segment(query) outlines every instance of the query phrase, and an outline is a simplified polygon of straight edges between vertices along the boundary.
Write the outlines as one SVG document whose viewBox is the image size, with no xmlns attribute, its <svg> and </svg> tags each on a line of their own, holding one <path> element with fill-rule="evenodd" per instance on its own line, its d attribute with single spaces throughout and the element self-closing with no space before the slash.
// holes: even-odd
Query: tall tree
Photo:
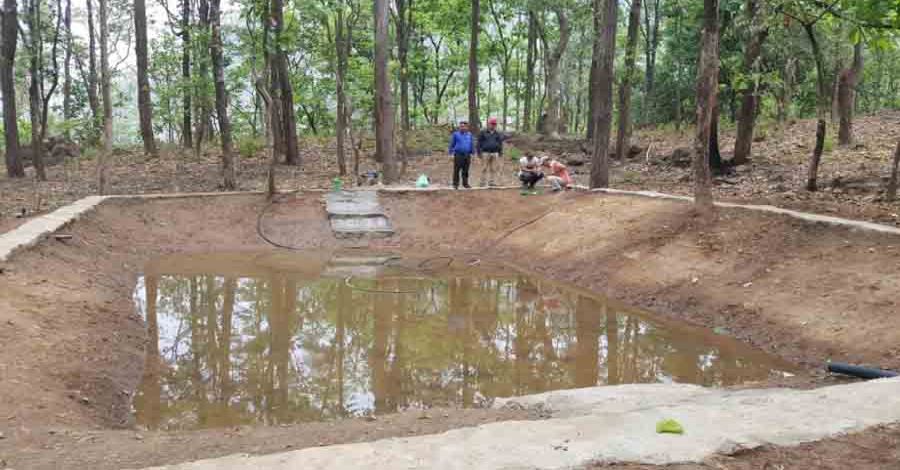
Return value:
<svg viewBox="0 0 900 470">
<path fill-rule="evenodd" d="M 469 124 L 472 128 L 473 132 L 477 132 L 480 127 L 478 104 L 478 42 L 480 27 L 480 0 L 471 0 L 471 11 L 470 34 L 469 52 L 468 97 Z"/>
<path fill-rule="evenodd" d="M 397 39 L 398 59 L 400 67 L 399 76 L 401 95 L 400 103 L 402 128 L 406 131 L 410 130 L 409 99 L 409 61 L 408 61 L 413 14 L 413 0 L 397 0 Z"/>
<path fill-rule="evenodd" d="M 553 50 L 546 59 L 547 77 L 546 89 L 547 87 L 546 119 L 543 132 L 553 138 L 559 138 L 561 111 L 561 93 L 560 66 L 563 55 L 567 48 L 571 31 L 567 13 L 560 3 L 554 9 L 559 28 L 559 39 Z"/>
<path fill-rule="evenodd" d="M 609 186 L 609 169 L 608 162 L 609 144 L 612 122 L 612 97 L 614 74 L 618 4 L 616 0 L 595 0 L 593 14 L 601 17 L 599 23 L 602 27 L 595 35 L 594 41 L 599 41 L 599 45 L 595 46 L 599 52 L 597 63 L 597 71 L 591 85 L 596 102 L 591 124 L 594 128 L 593 139 L 592 165 L 590 183 L 590 188 L 604 188 Z"/>
<path fill-rule="evenodd" d="M 195 42 L 199 45 L 194 55 L 195 63 L 193 80 L 195 93 L 194 106 L 194 132 L 193 139 L 195 155 L 199 156 L 202 149 L 203 140 L 212 132 L 208 129 L 210 108 L 207 83 L 209 62 L 205 60 L 211 57 L 205 52 L 209 35 L 209 0 L 198 0 L 197 21 Z"/>
<path fill-rule="evenodd" d="M 29 33 L 28 38 L 30 63 L 29 72 L 30 77 L 29 86 L 32 161 L 38 180 L 42 181 L 46 180 L 43 158 L 43 147 L 40 135 L 41 131 L 41 92 L 43 76 L 42 58 L 43 54 L 43 34 L 41 22 L 41 14 L 42 10 L 39 0 L 27 0 Z"/>
<path fill-rule="evenodd" d="M 390 49 L 389 38 L 389 21 L 388 0 L 375 0 L 375 30 L 374 34 L 375 46 L 374 62 L 375 74 L 375 118 L 376 140 L 376 157 L 382 164 L 383 180 L 385 184 L 393 183 L 397 176 L 395 165 L 395 150 L 393 137 L 394 131 L 394 117 L 393 100 L 388 65 L 388 58 Z"/>
<path fill-rule="evenodd" d="M 88 25 L 88 71 L 86 79 L 86 85 L 88 98 L 88 102 L 91 112 L 92 120 L 91 131 L 92 142 L 96 143 L 101 134 L 101 125 L 102 121 L 100 100 L 99 95 L 99 78 L 97 62 L 97 32 L 96 23 L 94 17 L 94 0 L 86 0 Z"/>
<path fill-rule="evenodd" d="M 743 73 L 745 77 L 740 109 L 738 115 L 738 126 L 732 162 L 736 164 L 743 164 L 749 161 L 758 106 L 760 80 L 759 75 L 762 47 L 769 31 L 765 17 L 765 0 L 745 0 L 745 10 L 750 27 L 748 43 L 744 51 Z"/>
<path fill-rule="evenodd" d="M 527 132 L 532 130 L 532 120 L 535 83 L 535 68 L 537 56 L 537 21 L 536 14 L 530 7 L 527 14 L 528 20 L 527 47 L 526 58 L 526 72 L 522 124 L 522 130 Z"/>
<path fill-rule="evenodd" d="M 49 88 L 44 86 L 45 65 L 44 60 L 44 28 L 42 18 L 42 8 L 40 0 L 32 0 L 28 3 L 29 15 L 30 77 L 29 95 L 30 99 L 31 137 L 32 157 L 38 180 L 45 181 L 46 177 L 43 158 L 43 143 L 46 135 L 49 113 L 49 103 L 58 85 L 58 48 L 63 15 L 61 1 L 57 0 L 55 9 L 56 25 L 51 45 L 51 65 L 45 68 L 51 79 Z"/>
<path fill-rule="evenodd" d="M 619 89 L 619 115 L 616 145 L 616 158 L 621 159 L 625 158 L 630 142 L 632 129 L 631 104 L 632 83 L 635 70 L 635 60 L 640 22 L 641 6 L 641 0 L 632 0 L 629 16 L 625 57 L 625 71 Z"/>
<path fill-rule="evenodd" d="M 182 60 L 181 64 L 182 76 L 182 145 L 184 149 L 188 149 L 192 148 L 192 111 L 191 62 L 191 4 L 190 0 L 181 0 L 181 25 L 180 34 L 182 42 Z"/>
<path fill-rule="evenodd" d="M 694 195 L 696 208 L 702 213 L 710 213 L 713 209 L 713 202 L 711 186 L 711 173 L 709 164 L 711 135 L 713 122 L 716 114 L 719 64 L 719 0 L 704 0 L 704 13 L 700 55 L 697 76 L 697 91 L 696 100 L 697 104 L 696 133 L 694 145 Z"/>
<path fill-rule="evenodd" d="M 113 116 L 112 112 L 111 71 L 109 64 L 109 49 L 108 0 L 99 0 L 100 70 L 100 87 L 102 99 L 102 135 L 103 149 L 98 156 L 97 173 L 98 191 L 100 195 L 104 195 L 106 191 L 106 158 L 112 150 L 113 142 Z"/>
<path fill-rule="evenodd" d="M 145 154 L 155 156 L 157 152 L 152 123 L 152 110 L 151 93 L 148 74 L 148 58 L 146 5 L 144 0 L 134 0 L 134 16 L 137 71 L 138 105 L 140 128 Z"/>
<path fill-rule="evenodd" d="M 2 30 L 0 30 L 0 93 L 2 93 L 4 122 L 5 152 L 5 160 L 7 175 L 12 178 L 19 178 L 25 176 L 24 168 L 20 157 L 19 150 L 14 68 L 18 33 L 17 6 L 16 0 L 4 0 L 2 14 Z"/>
<path fill-rule="evenodd" d="M 72 90 L 71 61 L 74 44 L 71 23 L 71 0 L 66 0 L 64 15 L 65 48 L 64 69 L 63 98 L 63 118 L 66 122 L 73 118 L 72 99 Z M 65 135 L 67 139 L 71 139 L 71 127 L 67 124 L 65 127 Z"/>
<path fill-rule="evenodd" d="M 643 106 L 644 112 L 644 120 L 647 121 L 651 107 L 650 105 L 654 90 L 656 77 L 655 76 L 658 48 L 661 38 L 660 32 L 661 14 L 661 0 L 644 0 L 644 34 L 645 44 L 644 48 L 645 62 L 645 83 L 644 90 L 645 102 Z"/>
<path fill-rule="evenodd" d="M 112 72 L 109 62 L 109 37 L 108 4 L 109 0 L 99 0 L 100 62 L 100 72 L 101 76 L 100 85 L 103 104 L 103 116 L 102 120 L 103 130 L 103 139 L 104 153 L 108 153 L 112 151 L 113 137 L 113 125 L 112 80 L 111 76 Z M 103 167 L 100 163 L 99 167 Z"/>
<path fill-rule="evenodd" d="M 349 118 L 347 111 L 347 99 L 345 95 L 345 84 L 347 72 L 348 58 L 350 50 L 350 29 L 346 23 L 344 3 L 339 1 L 335 21 L 335 63 L 336 107 L 336 145 L 339 173 L 342 177 L 347 174 L 346 157 L 346 144 L 347 122 Z"/>
<path fill-rule="evenodd" d="M 502 94 L 502 128 L 505 132 L 507 126 L 509 105 L 509 83 L 511 78 L 511 62 L 513 58 L 514 50 L 514 45 L 508 44 L 510 39 L 504 32 L 504 21 L 500 18 L 499 10 L 496 5 L 497 0 L 489 0 L 489 7 L 499 39 L 499 45 L 502 53 L 501 64 L 500 64 L 503 83 Z"/>
<path fill-rule="evenodd" d="M 838 139 L 839 145 L 847 146 L 852 144 L 854 139 L 852 122 L 855 105 L 856 88 L 863 71 L 863 43 L 859 41 L 855 44 L 852 67 L 840 71 L 838 78 L 838 94 L 837 98 L 839 121 L 840 123 L 839 128 Z"/>
<path fill-rule="evenodd" d="M 211 27 L 210 50 L 214 72 L 215 86 L 215 103 L 218 120 L 222 154 L 223 185 L 226 190 L 232 190 L 237 188 L 236 171 L 232 146 L 231 126 L 228 114 L 228 93 L 225 81 L 225 70 L 221 28 L 221 13 L 220 0 L 210 0 L 210 23 Z"/>
<path fill-rule="evenodd" d="M 595 132 L 595 125 L 599 106 L 597 101 L 600 96 L 595 94 L 597 88 L 595 85 L 599 78 L 599 64 L 601 59 L 603 43 L 598 39 L 604 27 L 602 14 L 596 12 L 602 12 L 604 8 L 604 0 L 592 0 L 592 22 L 594 38 L 592 42 L 592 48 L 591 65 L 589 70 L 588 105 L 586 132 L 586 139 L 592 140 Z"/>
<path fill-rule="evenodd" d="M 272 59 L 273 73 L 273 88 L 277 88 L 277 94 L 273 93 L 273 97 L 280 100 L 281 108 L 279 117 L 281 121 L 280 126 L 280 137 L 283 141 L 283 150 L 286 163 L 290 165 L 298 165 L 302 163 L 299 155 L 296 120 L 296 113 L 294 109 L 293 90 L 289 75 L 287 53 L 282 46 L 288 42 L 284 36 L 284 25 L 283 0 L 271 0 L 271 12 L 272 30 L 274 35 Z"/>
<path fill-rule="evenodd" d="M 818 41 L 816 30 L 818 19 L 803 22 L 802 25 L 811 45 L 816 68 L 817 98 L 817 117 L 816 140 L 813 152 L 810 158 L 806 188 L 810 191 L 817 191 L 817 180 L 818 169 L 824 149 L 827 127 L 827 117 L 829 110 L 829 88 L 825 74 L 825 59 Z"/>
</svg>

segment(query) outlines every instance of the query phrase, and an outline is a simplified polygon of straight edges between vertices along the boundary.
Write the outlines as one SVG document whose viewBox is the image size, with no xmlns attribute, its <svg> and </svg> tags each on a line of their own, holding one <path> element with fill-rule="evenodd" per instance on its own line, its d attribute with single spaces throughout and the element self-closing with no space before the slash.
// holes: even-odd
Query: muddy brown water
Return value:
<svg viewBox="0 0 900 470">
<path fill-rule="evenodd" d="M 596 295 L 473 258 L 394 256 L 380 254 L 276 253 L 228 253 L 162 258 L 149 263 L 134 292 L 136 306 L 146 320 L 149 338 L 144 373 L 133 403 L 136 424 L 151 429 L 191 429 L 253 424 L 284 424 L 437 406 L 486 407 L 495 398 L 606 384 L 672 382 L 726 386 L 767 379 L 771 374 L 791 370 L 790 365 L 724 335 L 663 320 Z"/>
</svg>

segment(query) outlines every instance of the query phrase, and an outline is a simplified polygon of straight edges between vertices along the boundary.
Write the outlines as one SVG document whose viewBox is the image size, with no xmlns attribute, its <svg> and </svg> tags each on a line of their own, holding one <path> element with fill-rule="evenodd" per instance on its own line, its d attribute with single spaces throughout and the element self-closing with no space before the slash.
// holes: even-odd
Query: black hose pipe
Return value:
<svg viewBox="0 0 900 470">
<path fill-rule="evenodd" d="M 864 379 L 873 379 L 888 378 L 900 376 L 900 373 L 893 371 L 854 365 L 837 362 L 830 362 L 827 366 L 827 371 L 834 373 L 853 376 Z"/>
</svg>

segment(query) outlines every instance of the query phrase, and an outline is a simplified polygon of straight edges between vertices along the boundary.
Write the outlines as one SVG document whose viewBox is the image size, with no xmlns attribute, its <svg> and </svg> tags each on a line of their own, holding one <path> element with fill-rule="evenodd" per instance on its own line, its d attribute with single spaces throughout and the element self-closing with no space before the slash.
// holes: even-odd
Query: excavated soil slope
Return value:
<svg viewBox="0 0 900 470">
<path fill-rule="evenodd" d="M 721 210 L 712 222 L 695 218 L 689 204 L 640 198 L 577 193 L 522 197 L 516 191 L 382 193 L 382 203 L 397 229 L 397 236 L 373 243 L 373 247 L 458 254 L 468 262 L 475 258 L 496 259 L 678 319 L 715 328 L 801 365 L 816 366 L 827 358 L 900 368 L 898 317 L 900 238 L 796 221 L 785 217 L 738 210 Z M 134 310 L 131 293 L 143 264 L 162 253 L 258 250 L 269 247 L 256 234 L 256 216 L 266 204 L 261 196 L 108 201 L 67 229 L 72 240 L 44 242 L 11 258 L 0 275 L 0 330 L 0 462 L 15 468 L 112 468 L 169 463 L 242 451 L 263 452 L 397 435 L 429 433 L 490 420 L 528 418 L 527 413 L 448 410 L 423 419 L 404 415 L 374 422 L 356 421 L 253 431 L 249 428 L 172 433 L 154 433 L 112 429 L 130 426 L 130 395 L 140 379 L 145 339 L 144 324 Z M 275 206 L 266 234 L 298 248 L 332 249 L 340 247 L 328 228 L 319 194 L 305 194 Z"/>
</svg>

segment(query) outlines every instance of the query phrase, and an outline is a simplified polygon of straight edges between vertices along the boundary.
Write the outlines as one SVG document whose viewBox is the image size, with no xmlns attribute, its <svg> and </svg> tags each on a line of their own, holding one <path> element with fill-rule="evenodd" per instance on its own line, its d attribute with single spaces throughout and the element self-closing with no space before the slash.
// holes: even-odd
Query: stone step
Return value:
<svg viewBox="0 0 900 470">
<path fill-rule="evenodd" d="M 391 236 L 394 232 L 392 224 L 385 214 L 378 201 L 378 197 L 376 191 L 342 191 L 329 193 L 326 197 L 326 211 L 329 217 L 332 229 L 336 236 L 340 238 L 360 238 L 373 237 L 378 238 Z"/>
<path fill-rule="evenodd" d="M 337 236 L 361 236 L 368 235 L 376 237 L 386 237 L 392 235 L 394 231 L 389 219 L 383 216 L 377 217 L 349 217 L 331 218 L 331 227 Z"/>
</svg>

